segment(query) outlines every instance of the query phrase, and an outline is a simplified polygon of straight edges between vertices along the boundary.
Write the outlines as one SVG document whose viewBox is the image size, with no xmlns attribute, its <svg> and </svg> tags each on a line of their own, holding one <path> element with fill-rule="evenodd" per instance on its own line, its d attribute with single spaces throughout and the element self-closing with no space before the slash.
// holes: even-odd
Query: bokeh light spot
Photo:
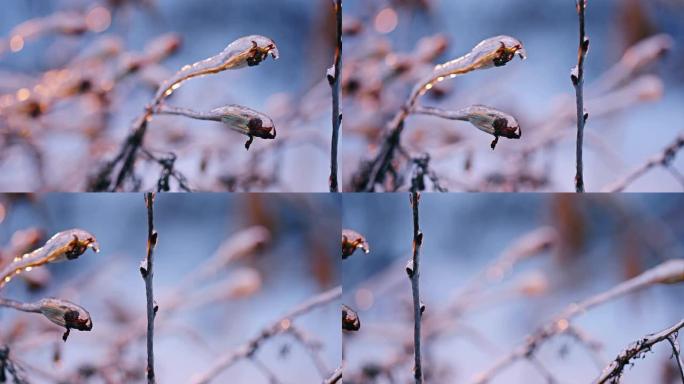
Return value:
<svg viewBox="0 0 684 384">
<path fill-rule="evenodd" d="M 398 21 L 398 16 L 395 10 L 389 7 L 381 10 L 375 17 L 374 26 L 377 32 L 384 34 L 390 33 L 397 27 Z"/>
</svg>

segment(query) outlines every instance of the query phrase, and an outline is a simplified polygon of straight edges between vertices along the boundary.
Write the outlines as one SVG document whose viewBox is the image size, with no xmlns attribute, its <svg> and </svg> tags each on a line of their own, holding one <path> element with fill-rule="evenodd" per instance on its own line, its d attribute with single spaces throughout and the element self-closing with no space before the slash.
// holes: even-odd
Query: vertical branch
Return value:
<svg viewBox="0 0 684 384">
<path fill-rule="evenodd" d="M 412 192 L 410 198 L 412 207 L 413 217 L 413 245 L 412 270 L 409 274 L 411 281 L 413 298 L 414 318 L 414 353 L 415 359 L 414 372 L 415 384 L 421 384 L 423 381 L 423 377 L 421 361 L 421 350 L 420 346 L 421 340 L 421 320 L 423 309 L 420 299 L 419 288 L 419 265 L 420 248 L 422 244 L 423 236 L 419 224 L 419 207 L 420 193 L 416 192 Z"/>
<path fill-rule="evenodd" d="M 580 193 L 584 192 L 583 163 L 583 140 L 585 124 L 589 114 L 584 112 L 583 88 L 584 76 L 584 63 L 589 47 L 589 39 L 585 33 L 585 9 L 587 4 L 587 0 L 577 0 L 576 6 L 579 18 L 579 35 L 578 62 L 576 67 L 574 67 L 571 73 L 571 79 L 575 89 L 576 97 L 577 138 L 576 149 L 576 176 L 575 178 L 576 192 Z"/>
<path fill-rule="evenodd" d="M 672 350 L 673 356 L 676 361 L 682 383 L 684 384 L 684 367 L 680 355 L 680 349 L 678 341 L 674 334 L 670 334 L 667 339 L 671 346 Z"/>
<path fill-rule="evenodd" d="M 146 290 L 147 310 L 147 378 L 149 384 L 155 383 L 154 358 L 153 344 L 154 322 L 158 308 L 154 300 L 153 289 L 153 254 L 157 241 L 157 233 L 154 228 L 154 217 L 153 206 L 155 193 L 145 193 L 145 202 L 147 210 L 148 222 L 148 231 L 147 252 L 146 257 L 141 264 L 140 271 L 145 283 Z"/>
<path fill-rule="evenodd" d="M 340 76 L 342 64 L 342 0 L 333 0 L 336 19 L 336 47 L 333 66 L 328 71 L 327 77 L 332 90 L 332 130 L 330 167 L 331 167 L 329 180 L 330 192 L 339 192 L 338 181 L 338 147 L 339 135 L 342 119 L 339 103 L 340 95 Z"/>
</svg>

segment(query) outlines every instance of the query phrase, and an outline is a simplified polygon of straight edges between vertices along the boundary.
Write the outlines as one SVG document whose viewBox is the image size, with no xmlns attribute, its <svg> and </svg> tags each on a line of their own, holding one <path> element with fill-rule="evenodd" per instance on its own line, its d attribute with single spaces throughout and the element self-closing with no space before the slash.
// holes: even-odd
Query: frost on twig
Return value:
<svg viewBox="0 0 684 384">
<path fill-rule="evenodd" d="M 683 365 L 680 354 L 679 344 L 677 340 L 677 335 L 680 329 L 684 327 L 684 319 L 672 326 L 657 333 L 647 335 L 632 344 L 618 354 L 614 361 L 613 361 L 605 367 L 600 375 L 594 382 L 596 384 L 602 384 L 606 383 L 619 384 L 623 371 L 627 365 L 630 365 L 632 360 L 640 358 L 656 344 L 666 340 L 670 343 L 678 368 L 682 382 L 684 383 L 684 376 Z"/>
<path fill-rule="evenodd" d="M 345 259 L 353 255 L 356 250 L 361 249 L 367 255 L 370 251 L 369 245 L 364 236 L 353 230 L 349 229 L 342 229 L 342 239 L 341 243 L 342 249 L 342 259 Z"/>
<path fill-rule="evenodd" d="M 517 121 L 513 116 L 484 105 L 474 105 L 468 107 L 453 111 L 438 108 L 417 106 L 413 109 L 413 113 L 437 116 L 445 119 L 465 121 L 469 122 L 478 129 L 494 136 L 494 140 L 491 144 L 491 148 L 495 149 L 497 143 L 500 136 L 512 139 L 519 139 L 521 136 L 521 130 Z"/>
</svg>

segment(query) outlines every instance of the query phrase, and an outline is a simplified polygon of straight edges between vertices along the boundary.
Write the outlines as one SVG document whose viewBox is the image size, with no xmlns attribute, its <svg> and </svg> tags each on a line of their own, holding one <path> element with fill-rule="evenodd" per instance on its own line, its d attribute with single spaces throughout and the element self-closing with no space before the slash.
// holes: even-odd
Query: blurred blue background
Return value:
<svg viewBox="0 0 684 384">
<path fill-rule="evenodd" d="M 167 327 L 157 326 L 155 347 L 158 381 L 164 383 L 187 383 L 192 375 L 206 370 L 218 356 L 244 343 L 297 304 L 320 292 L 340 284 L 340 272 L 337 264 L 339 249 L 339 200 L 328 195 L 210 194 L 175 195 L 161 194 L 155 200 L 155 226 L 160 238 L 155 253 L 154 287 L 160 314 L 164 313 L 164 299 L 194 267 L 211 257 L 223 241 L 233 234 L 252 225 L 264 225 L 271 233 L 271 241 L 260 251 L 218 273 L 218 277 L 237 279 L 245 268 L 258 271 L 263 285 L 255 294 L 183 311 L 172 317 Z M 54 295 L 78 303 L 88 309 L 93 319 L 94 327 L 91 332 L 72 332 L 67 343 L 62 343 L 59 332 L 41 336 L 40 343 L 32 348 L 25 346 L 32 333 L 19 338 L 14 344 L 16 357 L 31 364 L 26 370 L 34 382 L 42 382 L 32 366 L 60 373 L 72 370 L 81 363 L 96 363 L 105 359 L 107 349 L 117 337 L 125 333 L 128 326 L 114 322 L 117 307 L 135 319 L 145 314 L 145 288 L 137 267 L 144 257 L 147 238 L 147 217 L 142 194 L 51 194 L 29 196 L 9 195 L 0 196 L 0 205 L 6 215 L 0 215 L 0 243 L 4 248 L 15 230 L 37 226 L 50 236 L 55 232 L 75 227 L 88 230 L 96 236 L 101 246 L 100 254 L 89 253 L 75 261 L 50 265 L 52 280 L 45 290 L 35 293 L 28 292 L 21 280 L 14 281 L 2 290 L 3 297 L 29 301 Z M 257 352 L 257 358 L 286 382 L 318 382 L 319 375 L 305 349 L 285 334 L 269 340 Z M 322 342 L 322 357 L 331 370 L 337 367 L 341 358 L 339 322 L 339 303 L 335 301 L 293 322 Z M 239 363 L 216 378 L 216 382 L 269 383 L 268 379 L 248 361 Z M 19 313 L 3 309 L 0 314 L 0 339 L 7 338 L 16 319 L 30 319 L 35 326 L 51 325 L 40 315 Z M 133 343 L 129 355 L 138 365 L 145 360 L 145 341 L 141 339 Z M 63 344 L 61 364 L 52 365 L 53 344 Z M 289 355 L 281 355 L 282 348 L 289 348 Z"/>
<path fill-rule="evenodd" d="M 410 53 L 421 38 L 437 34 L 443 34 L 450 43 L 446 53 L 435 62 L 440 63 L 463 55 L 483 39 L 504 34 L 521 39 L 529 56 L 526 61 L 515 60 L 504 68 L 475 72 L 443 84 L 458 91 L 454 96 L 436 100 L 424 97 L 423 104 L 455 110 L 471 104 L 485 104 L 513 114 L 521 124 L 523 134 L 520 141 L 505 141 L 495 152 L 489 149 L 490 137 L 474 130 L 464 123 L 445 122 L 433 117 L 410 117 L 405 142 L 410 144 L 411 130 L 423 127 L 429 132 L 451 129 L 473 141 L 475 150 L 474 174 L 500 169 L 501 154 L 511 153 L 534 140 L 538 131 L 531 130 L 546 119 L 561 96 L 570 97 L 564 102 L 574 108 L 574 90 L 570 80 L 570 69 L 577 64 L 578 20 L 574 0 L 383 0 L 371 1 L 351 0 L 346 2 L 346 14 L 363 23 L 366 35 L 389 40 L 393 52 Z M 684 127 L 684 74 L 684 2 L 677 0 L 611 0 L 589 1 L 586 16 L 586 29 L 591 42 L 585 66 L 585 83 L 587 87 L 620 59 L 625 49 L 644 37 L 659 33 L 669 34 L 674 40 L 672 51 L 650 71 L 661 77 L 664 83 L 664 95 L 660 100 L 640 103 L 608 116 L 592 118 L 592 104 L 585 105 L 589 114 L 585 147 L 585 180 L 588 191 L 598 191 L 669 144 Z M 575 159 L 575 138 L 573 128 L 560 144 L 538 156 L 549 165 L 538 164 L 536 168 L 550 173 L 550 185 L 544 189 L 555 191 L 574 191 Z M 682 186 L 666 170 L 656 169 L 631 185 L 630 191 L 682 191 Z M 451 151 L 451 161 L 433 162 L 436 174 L 466 182 L 470 179 L 462 173 L 464 151 Z M 397 16 L 397 26 L 387 33 L 378 33 L 375 26 L 382 9 L 392 9 Z M 364 38 L 350 36 L 345 47 L 351 57 Z M 356 164 L 359 151 L 364 151 L 366 147 L 355 145 L 347 151 L 347 161 Z M 673 164 L 683 170 L 684 161 L 680 158 Z M 591 135 L 596 135 L 603 143 L 598 145 Z M 421 151 L 434 152 L 436 148 L 426 147 Z M 345 168 L 348 174 L 356 169 Z M 347 145 L 354 145 L 354 141 L 348 140 Z"/>
<path fill-rule="evenodd" d="M 524 235 L 543 226 L 555 228 L 561 239 L 559 246 L 518 264 L 500 283 L 491 282 L 492 290 L 482 300 L 480 307 L 466 312 L 455 333 L 435 339 L 427 353 L 445 376 L 436 382 L 467 382 L 523 341 L 525 336 L 570 304 L 605 290 L 667 258 L 684 258 L 684 195 L 644 194 L 626 196 L 506 194 L 422 194 L 420 206 L 420 220 L 424 238 L 421 254 L 420 296 L 427 308 L 423 318 L 428 320 L 437 313 L 481 271 Z M 346 194 L 343 198 L 343 226 L 363 234 L 370 245 L 370 255 L 357 253 L 343 262 L 344 303 L 357 310 L 361 319 L 361 331 L 344 334 L 348 372 L 357 372 L 366 364 L 384 362 L 401 352 L 404 341 L 412 341 L 411 287 L 404 268 L 411 255 L 412 233 L 412 215 L 408 193 L 379 195 Z M 595 308 L 576 318 L 575 324 L 604 345 L 600 355 L 606 364 L 630 343 L 645 335 L 666 328 L 682 319 L 682 299 L 684 284 L 654 287 Z M 562 383 L 588 383 L 600 372 L 589 352 L 571 338 L 559 336 L 543 345 L 536 356 Z M 623 383 L 665 383 L 665 367 L 673 368 L 670 346 L 665 343 L 626 370 Z M 492 383 L 543 383 L 547 382 L 524 360 L 502 372 Z M 399 383 L 410 379 L 412 359 L 395 372 Z M 514 293 L 526 283 L 541 289 L 539 294 L 527 296 Z"/>
<path fill-rule="evenodd" d="M 29 19 L 48 16 L 55 12 L 72 10 L 85 11 L 97 5 L 108 7 L 112 16 L 111 26 L 105 32 L 75 37 L 45 37 L 26 43 L 21 51 L 15 54 L 7 53 L 0 57 L 0 72 L 6 72 L 21 83 L 23 76 L 35 76 L 48 69 L 61 68 L 90 43 L 103 36 L 116 36 L 123 39 L 125 51 L 143 52 L 146 43 L 163 34 L 171 32 L 178 34 L 183 41 L 180 50 L 162 63 L 170 74 L 184 66 L 218 54 L 231 42 L 242 36 L 257 34 L 272 38 L 278 46 L 280 59 L 276 61 L 270 59 L 258 66 L 196 79 L 187 83 L 168 100 L 171 105 L 205 111 L 228 104 L 239 104 L 264 112 L 273 118 L 279 136 L 304 131 L 314 139 L 325 137 L 329 143 L 330 121 L 330 93 L 325 74 L 333 59 L 334 24 L 331 1 L 290 0 L 286 1 L 260 0 L 203 0 L 195 1 L 173 0 L 113 0 L 109 1 L 77 0 L 11 0 L 4 3 L 0 19 L 0 36 L 8 39 L 13 27 Z M 179 155 L 178 168 L 190 178 L 191 183 L 201 190 L 215 190 L 221 187 L 207 183 L 215 173 L 237 173 L 243 170 L 251 154 L 245 152 L 243 136 L 228 132 L 216 123 L 164 116 L 156 119 L 148 141 L 156 151 L 174 151 Z M 276 188 L 287 191 L 327 191 L 329 151 L 306 142 L 289 147 L 278 161 L 278 173 L 284 183 Z M 109 128 L 117 146 L 128 132 L 131 123 L 151 99 L 152 90 L 145 87 L 137 75 L 117 86 Z M 81 184 L 64 184 L 64 178 L 75 178 L 74 173 L 83 168 L 82 156 L 88 149 L 81 139 L 61 136 L 57 138 L 43 137 L 48 158 L 56 157 L 63 166 L 48 173 L 49 180 L 57 191 L 82 190 Z M 11 157 L 4 161 L 0 183 L 9 191 L 36 191 L 32 165 L 27 159 Z M 224 156 L 236 159 L 228 165 L 215 158 L 210 164 L 218 162 L 221 169 L 212 169 L 200 178 L 198 168 L 203 148 L 209 144 L 219 145 Z M 180 131 L 192 138 L 191 146 L 159 142 L 166 136 Z M 289 117 L 303 107 L 308 107 L 304 114 L 311 116 L 307 122 L 294 122 Z M 312 89 L 316 103 L 302 102 L 302 96 Z M 252 149 L 273 146 L 276 141 L 257 141 Z M 48 124 L 67 125 L 59 116 L 52 115 Z M 148 171 L 142 171 L 148 180 L 158 174 L 158 170 Z M 82 106 L 73 113 L 80 117 L 86 107 Z M 16 89 L 9 88 L 1 93 L 15 94 Z M 302 173 L 302 164 L 306 164 L 306 172 Z"/>
</svg>

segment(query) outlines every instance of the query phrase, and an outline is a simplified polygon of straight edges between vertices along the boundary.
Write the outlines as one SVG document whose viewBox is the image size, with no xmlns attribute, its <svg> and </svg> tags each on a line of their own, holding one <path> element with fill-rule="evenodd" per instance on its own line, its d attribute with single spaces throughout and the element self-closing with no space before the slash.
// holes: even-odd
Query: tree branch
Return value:
<svg viewBox="0 0 684 384">
<path fill-rule="evenodd" d="M 145 283 L 146 292 L 147 314 L 147 375 L 148 383 L 152 384 L 156 383 L 154 365 L 154 347 L 153 343 L 154 335 L 154 322 L 158 308 L 154 300 L 153 289 L 153 254 L 157 241 L 157 233 L 154 228 L 154 212 L 153 210 L 155 193 L 145 193 L 145 204 L 147 209 L 148 225 L 147 255 L 141 264 L 140 271 Z"/>
<path fill-rule="evenodd" d="M 412 271 L 409 275 L 411 281 L 413 301 L 414 317 L 414 355 L 415 359 L 414 372 L 415 384 L 421 384 L 423 381 L 423 376 L 421 360 L 421 321 L 422 313 L 424 308 L 420 300 L 419 285 L 420 250 L 423 238 L 423 234 L 420 230 L 419 221 L 419 209 L 420 193 L 416 192 L 411 192 L 411 201 L 413 216 L 413 244 Z"/>
<path fill-rule="evenodd" d="M 682 364 L 677 345 L 674 341 L 679 330 L 684 327 L 684 319 L 673 326 L 654 334 L 648 335 L 635 342 L 619 353 L 614 361 L 604 368 L 601 375 L 593 382 L 597 384 L 610 383 L 618 383 L 626 365 L 630 364 L 630 361 L 641 356 L 646 352 L 650 351 L 654 345 L 665 340 L 670 341 L 674 356 L 677 361 L 682 381 L 684 384 L 684 374 L 682 370 Z"/>
<path fill-rule="evenodd" d="M 589 114 L 584 112 L 583 86 L 584 80 L 584 63 L 588 50 L 589 44 L 589 40 L 585 32 L 585 9 L 587 4 L 587 0 L 577 0 L 576 5 L 579 18 L 579 35 L 578 62 L 576 67 L 574 67 L 571 73 L 571 79 L 575 89 L 576 97 L 577 138 L 576 151 L 576 176 L 575 178 L 576 192 L 580 193 L 584 192 L 583 163 L 583 139 L 585 124 Z"/>
<path fill-rule="evenodd" d="M 33 313 L 41 313 L 40 307 L 40 303 L 25 303 L 9 299 L 0 298 L 0 307 L 10 308 L 24 312 Z"/>
<path fill-rule="evenodd" d="M 667 168 L 670 168 L 677 154 L 684 146 L 684 133 L 680 133 L 675 139 L 675 140 L 662 150 L 661 152 L 654 155 L 644 163 L 633 170 L 628 174 L 619 180 L 606 187 L 603 191 L 611 193 L 621 192 L 634 181 L 655 167 L 660 166 Z"/>
<path fill-rule="evenodd" d="M 342 65 L 342 0 L 333 0 L 336 19 L 336 47 L 333 67 L 329 69 L 327 77 L 332 90 L 332 127 L 330 175 L 330 192 L 339 192 L 338 179 L 338 150 L 339 132 L 341 127 L 342 117 L 339 104 L 340 94 L 340 81 Z"/>
</svg>

